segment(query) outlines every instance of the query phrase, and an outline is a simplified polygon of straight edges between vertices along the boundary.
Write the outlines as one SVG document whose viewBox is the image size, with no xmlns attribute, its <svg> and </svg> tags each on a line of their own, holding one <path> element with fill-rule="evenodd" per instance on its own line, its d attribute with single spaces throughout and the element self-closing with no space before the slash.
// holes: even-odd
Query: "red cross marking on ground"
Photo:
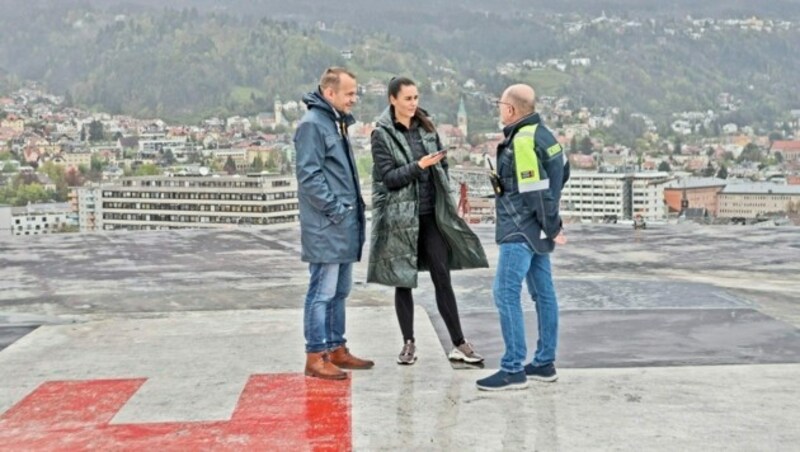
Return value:
<svg viewBox="0 0 800 452">
<path fill-rule="evenodd" d="M 350 381 L 328 381 L 309 378 L 296 374 L 251 375 L 240 397 L 231 419 L 227 421 L 175 422 L 128 424 L 109 424 L 115 415 L 144 383 L 146 379 L 95 380 L 79 381 L 54 381 L 44 383 L 0 417 L 0 444 L 4 450 L 67 450 L 71 451 L 96 450 L 182 450 L 279 450 L 351 451 Z"/>
</svg>

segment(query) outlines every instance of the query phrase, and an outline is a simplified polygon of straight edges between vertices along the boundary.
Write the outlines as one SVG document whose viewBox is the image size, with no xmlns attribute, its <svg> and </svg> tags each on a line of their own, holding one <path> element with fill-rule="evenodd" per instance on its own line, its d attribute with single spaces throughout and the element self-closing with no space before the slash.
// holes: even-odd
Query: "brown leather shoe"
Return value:
<svg viewBox="0 0 800 452">
<path fill-rule="evenodd" d="M 307 353 L 307 357 L 305 369 L 305 375 L 318 378 L 333 380 L 343 380 L 348 378 L 348 374 L 335 365 L 331 363 L 328 352 L 319 352 L 317 353 Z"/>
<path fill-rule="evenodd" d="M 330 352 L 330 361 L 341 369 L 369 369 L 373 367 L 374 363 L 373 361 L 361 359 L 351 354 L 348 348 L 343 345 Z"/>
</svg>

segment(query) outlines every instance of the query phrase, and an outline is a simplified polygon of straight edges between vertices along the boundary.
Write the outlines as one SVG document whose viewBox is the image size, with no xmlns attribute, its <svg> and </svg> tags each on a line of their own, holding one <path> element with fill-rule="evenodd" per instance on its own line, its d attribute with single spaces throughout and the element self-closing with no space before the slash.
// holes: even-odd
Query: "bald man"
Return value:
<svg viewBox="0 0 800 452">
<path fill-rule="evenodd" d="M 559 202 L 562 189 L 569 177 L 569 165 L 562 148 L 553 135 L 544 125 L 536 109 L 534 88 L 519 83 L 506 89 L 497 104 L 505 138 L 498 147 L 496 169 L 501 189 L 496 198 L 496 240 L 500 250 L 493 290 L 494 301 L 498 309 L 505 349 L 498 372 L 477 381 L 477 387 L 482 390 L 492 391 L 527 388 L 529 379 L 553 383 L 557 378 L 555 364 L 558 329 L 558 305 L 552 277 L 549 255 L 557 244 L 566 243 L 559 213 Z M 521 302 L 521 290 L 523 279 L 535 304 L 538 324 L 538 337 L 536 350 L 531 361 L 526 364 L 527 353 L 524 317 Z"/>
</svg>

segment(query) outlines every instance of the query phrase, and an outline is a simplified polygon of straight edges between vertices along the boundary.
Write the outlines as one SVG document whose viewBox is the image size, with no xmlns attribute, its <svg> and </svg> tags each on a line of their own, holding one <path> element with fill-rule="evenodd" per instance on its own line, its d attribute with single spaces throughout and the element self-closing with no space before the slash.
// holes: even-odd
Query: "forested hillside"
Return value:
<svg viewBox="0 0 800 452">
<path fill-rule="evenodd" d="M 470 78 L 485 95 L 498 94 L 507 83 L 530 81 L 545 95 L 568 95 L 577 106 L 614 107 L 667 119 L 675 111 L 716 109 L 717 95 L 727 91 L 743 102 L 736 113 L 748 122 L 769 122 L 800 106 L 800 57 L 800 27 L 794 23 L 768 32 L 696 24 L 683 17 L 690 12 L 719 16 L 749 13 L 754 5 L 742 1 L 726 2 L 726 6 L 698 5 L 682 0 L 643 10 L 647 2 L 609 0 L 589 8 L 587 1 L 573 0 L 535 10 L 545 2 L 500 1 L 493 12 L 486 11 L 486 2 L 437 0 L 398 3 L 355 1 L 338 4 L 309 1 L 279 2 L 272 0 L 226 2 L 222 9 L 217 1 L 181 0 L 164 9 L 163 3 L 146 0 L 95 2 L 37 0 L 15 3 L 0 16 L 0 67 L 13 78 L 41 81 L 58 94 L 68 93 L 72 102 L 110 112 L 188 120 L 219 114 L 249 114 L 270 110 L 275 96 L 293 100 L 312 87 L 323 67 L 344 63 L 358 72 L 361 80 L 385 80 L 395 73 L 409 74 L 417 79 L 434 113 L 452 115 L 459 98 L 464 95 L 472 112 L 489 111 L 474 89 L 460 88 Z M 498 74 L 498 64 L 570 58 L 589 58 L 592 65 L 560 71 L 542 70 Z M 783 1 L 760 7 L 762 16 L 797 17 L 798 1 Z M 385 101 L 365 98 L 364 113 L 374 115 Z M 597 6 L 609 16 L 619 14 L 616 20 L 596 20 Z M 435 94 L 430 88 L 434 81 L 445 82 Z M 341 51 L 352 51 L 352 59 L 346 61 Z M 567 12 L 572 4 L 581 14 Z"/>
</svg>

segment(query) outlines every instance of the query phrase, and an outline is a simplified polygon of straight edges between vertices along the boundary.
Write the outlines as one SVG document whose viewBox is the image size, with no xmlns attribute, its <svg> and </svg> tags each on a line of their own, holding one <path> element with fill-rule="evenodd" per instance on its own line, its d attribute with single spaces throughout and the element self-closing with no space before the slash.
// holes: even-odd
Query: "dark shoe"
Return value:
<svg viewBox="0 0 800 452">
<path fill-rule="evenodd" d="M 341 346 L 330 352 L 330 358 L 331 362 L 340 368 L 345 369 L 369 369 L 373 367 L 374 363 L 373 361 L 361 359 L 350 354 L 348 347 Z"/>
<path fill-rule="evenodd" d="M 305 375 L 307 376 L 332 380 L 342 380 L 347 379 L 348 374 L 335 365 L 331 363 L 327 352 L 319 352 L 317 353 L 307 353 L 307 359 L 305 369 Z"/>
<path fill-rule="evenodd" d="M 415 343 L 411 340 L 405 341 L 405 343 L 397 359 L 397 363 L 403 365 L 410 365 L 414 364 L 417 358 L 415 354 Z"/>
<path fill-rule="evenodd" d="M 555 382 L 558 377 L 555 366 L 551 363 L 541 366 L 535 366 L 531 363 L 524 366 L 525 374 L 531 379 L 544 382 Z"/>
<path fill-rule="evenodd" d="M 464 343 L 454 348 L 448 355 L 449 360 L 454 361 L 462 361 L 467 363 L 474 364 L 483 362 L 484 358 L 474 350 L 473 346 L 468 342 L 464 342 Z"/>
<path fill-rule="evenodd" d="M 519 389 L 524 389 L 528 387 L 528 381 L 524 371 L 513 373 L 509 373 L 501 370 L 490 376 L 476 382 L 478 389 L 488 391 L 495 391 Z"/>
</svg>

